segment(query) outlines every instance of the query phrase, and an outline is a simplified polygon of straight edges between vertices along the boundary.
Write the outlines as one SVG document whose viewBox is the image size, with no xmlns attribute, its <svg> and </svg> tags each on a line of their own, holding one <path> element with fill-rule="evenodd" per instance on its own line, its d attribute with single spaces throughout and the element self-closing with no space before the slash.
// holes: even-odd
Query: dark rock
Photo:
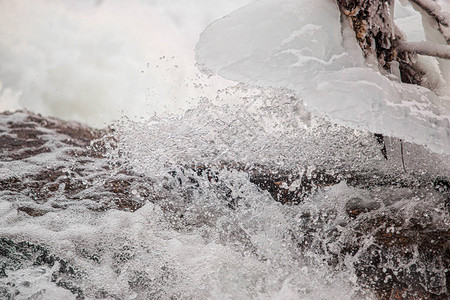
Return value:
<svg viewBox="0 0 450 300">
<path fill-rule="evenodd" d="M 19 211 L 23 211 L 24 212 L 31 216 L 35 217 L 37 216 L 41 216 L 45 215 L 48 211 L 36 209 L 29 207 L 22 206 L 17 208 Z"/>
<path fill-rule="evenodd" d="M 74 294 L 77 295 L 77 299 L 85 299 L 82 290 L 78 287 L 76 282 L 79 282 L 81 275 L 73 266 L 66 261 L 56 256 L 50 254 L 48 250 L 45 247 L 26 242 L 15 242 L 6 238 L 0 238 L 0 255 L 2 263 L 0 266 L 0 278 L 2 277 L 7 278 L 10 271 L 32 266 L 47 266 L 52 267 L 59 262 L 60 268 L 51 274 L 51 281 L 56 283 L 56 284 L 69 290 Z M 8 282 L 5 287 L 0 284 L 0 297 L 3 292 L 3 299 L 14 299 L 13 296 L 18 294 L 18 290 L 14 289 L 16 283 L 12 282 Z M 21 284 L 28 284 L 25 282 Z"/>
<path fill-rule="evenodd" d="M 354 218 L 355 217 L 362 213 L 366 213 L 380 208 L 381 204 L 380 203 L 375 201 L 367 202 L 359 198 L 352 198 L 346 203 L 345 207 L 348 214 L 350 216 Z"/>
<path fill-rule="evenodd" d="M 135 210 L 142 206 L 142 202 L 130 199 L 130 186 L 148 190 L 150 184 L 147 179 L 124 173 L 111 175 L 111 168 L 104 156 L 105 151 L 105 143 L 113 144 L 113 136 L 108 136 L 110 130 L 96 130 L 78 123 L 61 121 L 53 118 L 46 118 L 24 111 L 19 111 L 15 113 L 0 113 L 0 126 L 3 132 L 0 136 L 0 162 L 19 161 L 23 164 L 25 170 L 32 170 L 32 172 L 25 172 L 6 177 L 0 179 L 0 191 L 6 191 L 19 194 L 32 199 L 38 204 L 42 204 L 55 197 L 61 197 L 67 200 L 89 199 L 93 202 L 90 208 L 98 210 L 116 208 L 128 210 Z M 41 166 L 38 170 L 33 170 L 34 162 L 27 160 L 31 158 L 35 158 L 44 153 L 52 154 L 51 166 Z M 32 216 L 41 216 L 48 210 L 22 206 L 17 208 Z M 97 179 L 103 176 L 104 180 L 99 185 Z M 84 195 L 88 190 L 96 192 Z M 55 209 L 64 207 L 56 204 Z"/>
</svg>

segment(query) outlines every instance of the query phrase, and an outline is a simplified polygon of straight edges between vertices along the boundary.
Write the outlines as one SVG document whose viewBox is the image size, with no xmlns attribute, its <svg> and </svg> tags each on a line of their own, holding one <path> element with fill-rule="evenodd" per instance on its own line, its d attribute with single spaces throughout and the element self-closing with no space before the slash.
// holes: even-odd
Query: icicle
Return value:
<svg viewBox="0 0 450 300">
<path fill-rule="evenodd" d="M 396 77 L 401 81 L 401 75 L 399 66 L 400 66 L 398 61 L 391 61 L 390 64 L 390 73 Z"/>
<path fill-rule="evenodd" d="M 392 38 L 395 38 L 395 29 L 394 20 L 395 4 L 395 0 L 389 0 L 389 6 L 390 16 L 391 32 Z"/>
</svg>

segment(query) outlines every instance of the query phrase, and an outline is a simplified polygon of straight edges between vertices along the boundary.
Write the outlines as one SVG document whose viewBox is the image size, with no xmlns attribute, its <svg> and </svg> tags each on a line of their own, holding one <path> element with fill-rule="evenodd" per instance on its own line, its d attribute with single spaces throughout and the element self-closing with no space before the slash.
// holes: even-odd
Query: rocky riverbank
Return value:
<svg viewBox="0 0 450 300">
<path fill-rule="evenodd" d="M 356 195 L 347 200 L 341 210 L 328 207 L 314 211 L 305 211 L 299 218 L 297 231 L 291 233 L 290 240 L 297 245 L 297 252 L 307 251 L 323 255 L 330 266 L 337 269 L 350 266 L 355 269 L 358 284 L 375 293 L 379 299 L 448 299 L 450 295 L 450 194 L 448 173 L 438 177 L 424 175 L 399 178 L 394 174 L 374 174 L 354 171 L 330 172 L 318 168 L 295 175 L 283 170 L 269 170 L 262 165 L 251 169 L 239 165 L 239 162 L 226 162 L 220 166 L 183 166 L 167 176 L 174 178 L 183 177 L 190 187 L 181 189 L 187 202 L 191 201 L 200 185 L 197 178 L 206 178 L 215 194 L 226 203 L 229 210 L 237 210 L 241 199 L 227 187 L 218 174 L 224 169 L 242 172 L 256 188 L 269 193 L 274 200 L 288 207 L 312 200 L 324 189 L 343 184 L 358 191 L 362 196 Z M 170 201 L 170 194 L 176 187 L 172 184 L 161 185 L 145 174 L 137 174 L 109 158 L 110 150 L 116 148 L 116 138 L 113 129 L 98 130 L 79 124 L 41 116 L 25 111 L 0 114 L 0 201 L 14 206 L 18 218 L 38 218 L 80 205 L 100 214 L 109 210 L 119 210 L 135 212 L 149 202 L 159 205 L 174 230 L 205 226 L 200 219 L 192 220 L 187 217 L 190 212 Z M 10 273 L 30 266 L 47 266 L 51 271 L 51 282 L 70 291 L 79 298 L 119 298 L 101 291 L 83 290 L 83 267 L 75 265 L 70 257 L 53 254 L 51 245 L 10 233 L 0 236 L 0 297 L 8 299 L 21 299 L 19 286 L 27 283 L 14 281 L 16 277 L 10 277 Z M 91 253 L 81 247 L 78 254 L 93 263 L 99 264 L 106 260 L 101 253 Z M 146 277 L 129 278 L 129 286 L 138 294 L 146 289 Z M 235 241 L 251 252 L 253 242 L 238 230 L 232 234 L 240 236 Z M 116 266 L 129 259 L 127 249 L 110 258 Z M 185 184 L 183 180 L 179 180 L 179 186 Z"/>
</svg>

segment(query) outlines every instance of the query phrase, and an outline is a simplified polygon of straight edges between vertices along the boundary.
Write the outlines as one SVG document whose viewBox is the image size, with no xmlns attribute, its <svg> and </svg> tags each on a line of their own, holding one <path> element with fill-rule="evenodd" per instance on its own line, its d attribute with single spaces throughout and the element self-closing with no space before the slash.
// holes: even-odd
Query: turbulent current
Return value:
<svg viewBox="0 0 450 300">
<path fill-rule="evenodd" d="M 423 147 L 386 137 L 382 142 L 369 133 L 349 129 L 310 115 L 296 96 L 285 90 L 259 89 L 239 85 L 219 92 L 215 100 L 204 99 L 198 106 L 181 117 L 153 118 L 144 122 L 122 120 L 105 131 L 92 130 L 78 124 L 43 118 L 25 111 L 0 115 L 0 139 L 2 143 L 0 183 L 0 298 L 5 299 L 401 299 L 445 299 L 449 294 L 449 249 L 450 227 L 448 179 L 450 168 L 448 156 L 433 154 Z"/>
<path fill-rule="evenodd" d="M 250 1 L 191 0 L 192 6 L 180 1 L 108 1 L 19 1 L 0 1 L 0 112 L 0 145 L 0 299 L 396 299 L 448 299 L 450 295 L 450 172 L 448 103 L 425 88 L 403 84 L 368 67 L 354 38 L 333 1 L 260 0 L 212 24 L 202 35 L 196 51 L 198 65 L 236 82 L 199 75 L 191 52 L 200 31 L 213 20 Z M 34 113 L 82 121 L 100 127 L 126 115 L 103 130 Z M 419 17 L 405 8 L 403 21 L 416 27 Z M 30 111 L 5 112 L 26 106 Z"/>
</svg>

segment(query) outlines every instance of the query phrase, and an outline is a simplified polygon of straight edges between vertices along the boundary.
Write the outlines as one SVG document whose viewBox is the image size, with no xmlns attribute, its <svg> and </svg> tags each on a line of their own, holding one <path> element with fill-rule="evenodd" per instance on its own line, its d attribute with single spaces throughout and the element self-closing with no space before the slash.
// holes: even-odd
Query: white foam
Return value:
<svg viewBox="0 0 450 300">
<path fill-rule="evenodd" d="M 312 253 L 304 258 L 297 252 L 295 239 L 291 240 L 288 230 L 295 230 L 301 209 L 281 205 L 273 201 L 268 194 L 258 191 L 249 182 L 242 181 L 241 174 L 228 174 L 230 181 L 238 180 L 241 184 L 240 189 L 242 198 L 240 208 L 235 211 L 231 210 L 218 198 L 211 198 L 207 190 L 190 204 L 175 196 L 170 202 L 179 205 L 176 209 L 185 209 L 186 222 L 195 221 L 176 230 L 173 222 L 178 219 L 177 212 L 163 212 L 159 206 L 149 203 L 134 213 L 111 210 L 100 214 L 80 208 L 72 208 L 56 213 L 49 213 L 36 219 L 23 214 L 12 223 L 4 224 L 4 216 L 0 217 L 1 236 L 17 236 L 50 247 L 52 253 L 67 260 L 83 273 L 82 282 L 77 282 L 89 300 L 99 289 L 124 300 L 137 294 L 140 298 L 169 297 L 178 295 L 187 298 L 205 299 L 244 298 L 279 299 L 288 296 L 298 299 L 322 299 L 330 296 L 336 299 L 346 299 L 362 290 L 353 284 L 351 270 L 335 272 Z M 30 287 L 16 287 L 25 294 L 40 289 L 42 294 L 49 297 L 60 290 L 48 279 L 53 272 L 42 266 L 43 273 L 37 276 L 33 268 L 26 268 L 16 272 L 8 272 L 12 277 L 0 279 L 0 283 L 20 277 L 19 281 L 30 281 Z M 92 262 L 86 254 L 98 256 L 99 263 Z M 135 280 L 140 280 L 141 289 L 132 286 Z"/>
</svg>

